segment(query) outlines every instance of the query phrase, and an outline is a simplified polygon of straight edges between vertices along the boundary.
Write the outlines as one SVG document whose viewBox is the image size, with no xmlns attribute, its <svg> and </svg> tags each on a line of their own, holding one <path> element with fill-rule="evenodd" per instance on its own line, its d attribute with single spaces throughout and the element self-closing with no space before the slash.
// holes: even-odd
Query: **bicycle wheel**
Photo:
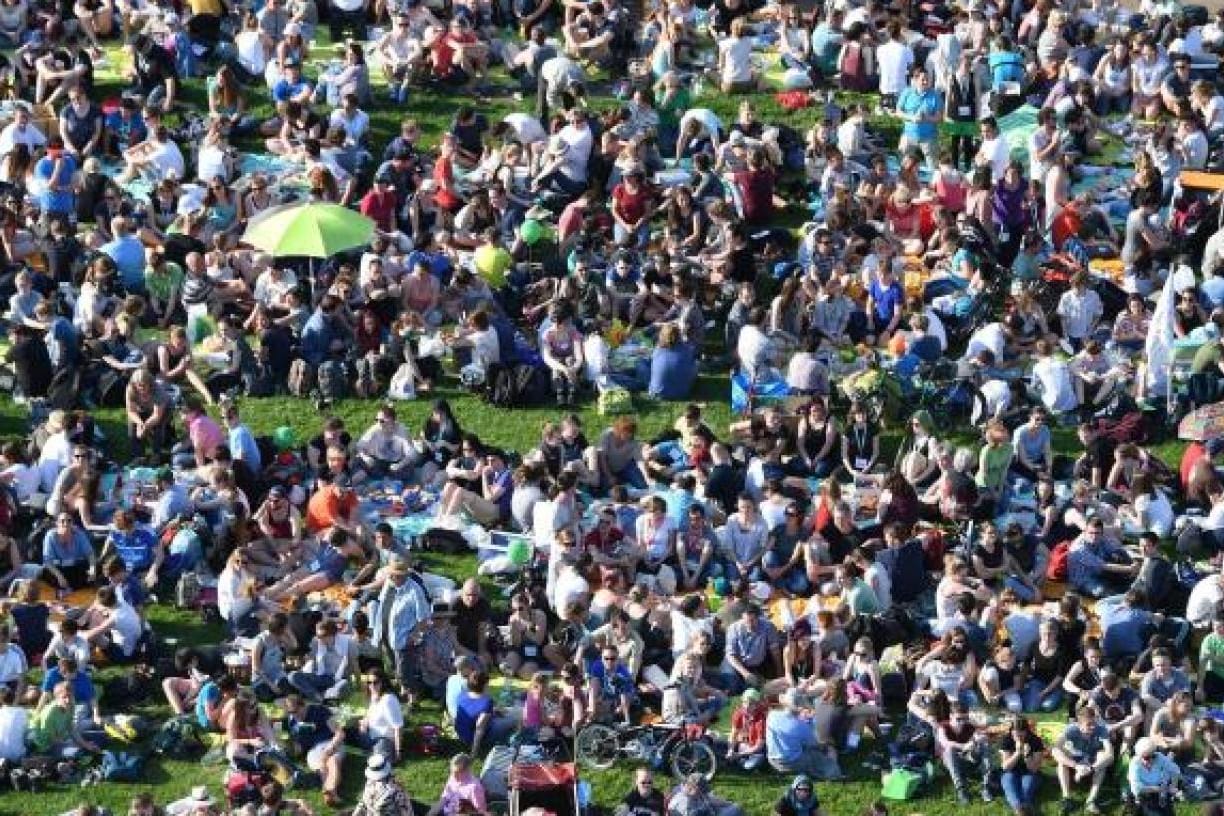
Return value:
<svg viewBox="0 0 1224 816">
<path fill-rule="evenodd" d="M 593 724 L 586 727 L 577 735 L 575 749 L 578 761 L 586 765 L 601 770 L 610 768 L 615 762 L 618 752 L 618 741 L 616 733 L 612 728 L 603 725 Z"/>
<path fill-rule="evenodd" d="M 684 741 L 677 744 L 670 754 L 670 767 L 675 777 L 682 779 L 694 773 L 700 774 L 707 781 L 712 780 L 717 770 L 717 758 L 715 752 L 706 741 Z"/>
</svg>

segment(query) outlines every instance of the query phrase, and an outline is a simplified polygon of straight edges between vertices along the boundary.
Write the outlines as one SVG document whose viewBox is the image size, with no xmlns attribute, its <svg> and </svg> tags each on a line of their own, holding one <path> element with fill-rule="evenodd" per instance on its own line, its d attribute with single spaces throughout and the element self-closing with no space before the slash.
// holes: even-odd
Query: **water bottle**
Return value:
<svg viewBox="0 0 1224 816">
<path fill-rule="evenodd" d="M 704 80 L 701 74 L 697 74 L 694 78 L 692 86 L 692 95 L 694 99 L 698 98 L 702 95 L 704 88 Z"/>
<path fill-rule="evenodd" d="M 497 695 L 497 706 L 503 709 L 511 709 L 514 705 L 514 693 L 510 686 L 509 677 L 503 676 Z"/>
</svg>

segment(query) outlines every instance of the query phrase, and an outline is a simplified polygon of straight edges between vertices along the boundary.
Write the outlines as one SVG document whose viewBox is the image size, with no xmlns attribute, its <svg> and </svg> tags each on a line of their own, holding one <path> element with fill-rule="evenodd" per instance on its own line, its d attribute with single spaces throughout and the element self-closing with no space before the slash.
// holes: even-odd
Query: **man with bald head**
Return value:
<svg viewBox="0 0 1224 816">
<path fill-rule="evenodd" d="M 479 657 L 482 664 L 487 667 L 492 665 L 493 657 L 488 647 L 493 630 L 492 609 L 488 601 L 483 598 L 482 590 L 475 577 L 466 579 L 460 590 L 454 605 L 454 621 L 460 653 Z"/>
</svg>

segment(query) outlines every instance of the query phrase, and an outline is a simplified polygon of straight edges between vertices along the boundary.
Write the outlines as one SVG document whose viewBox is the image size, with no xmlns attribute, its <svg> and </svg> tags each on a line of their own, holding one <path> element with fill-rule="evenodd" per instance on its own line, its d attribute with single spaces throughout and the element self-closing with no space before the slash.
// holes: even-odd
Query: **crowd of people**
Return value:
<svg viewBox="0 0 1224 816">
<path fill-rule="evenodd" d="M 142 793 L 130 813 L 310 814 L 293 789 L 319 786 L 324 804 L 363 816 L 488 814 L 503 746 L 565 752 L 592 723 L 710 725 L 722 768 L 779 777 L 778 816 L 817 816 L 820 785 L 844 781 L 849 763 L 894 775 L 937 766 L 959 803 L 1000 798 L 1016 816 L 1037 813 L 1040 787 L 1057 784 L 1063 813 L 1100 812 L 1114 796 L 1131 811 L 1167 815 L 1178 799 L 1224 799 L 1224 527 L 1223 438 L 1210 423 L 1173 468 L 1145 444 L 1190 408 L 1211 408 L 1224 393 L 1224 272 L 1215 203 L 1183 171 L 1211 170 L 1224 128 L 1224 97 L 1216 87 L 1224 13 L 1145 0 L 1136 11 L 1109 0 L 900 4 L 855 0 L 828 3 L 563 1 L 271 0 L 235 9 L 221 0 L 42 3 L 5 0 L 0 14 L 0 220 L 1 286 L 13 402 L 31 414 L 30 436 L 0 446 L 0 765 L 16 790 L 69 779 L 98 754 L 100 779 L 121 778 L 122 698 L 158 689 L 172 716 L 155 727 L 160 752 L 175 757 L 192 735 L 218 748 L 225 784 L 170 803 Z M 395 403 L 439 389 L 479 391 L 502 406 L 544 401 L 562 406 L 636 393 L 678 405 L 668 432 L 642 439 L 628 398 L 601 429 L 560 413 L 528 451 L 489 444 L 498 433 L 436 399 L 420 429 L 402 422 Z M 297 203 L 349 206 L 374 222 L 370 243 L 319 261 L 275 257 L 243 241 L 246 229 L 274 208 Z M 656 787 L 657 767 L 639 767 L 618 811 L 629 816 L 742 815 L 699 775 Z M 310 439 L 244 422 L 248 403 L 286 393 L 315 398 L 323 418 Z M 170 601 L 218 615 L 226 631 L 219 643 L 175 644 L 147 613 Z M 423 94 L 456 101 L 435 146 L 409 114 L 394 135 L 376 133 L 371 112 L 412 109 Z M 742 418 L 721 429 L 691 397 L 702 371 L 745 392 Z M 452 737 L 459 744 L 442 791 L 415 787 L 409 769 Z M 895 405 L 924 378 L 956 382 L 933 412 Z M 425 572 L 419 548 L 469 548 L 464 575 Z M 349 395 L 378 402 L 370 428 L 348 428 L 331 406 Z M 95 70 L 119 61 L 123 94 L 100 101 Z M 121 410 L 127 443 L 100 433 L 97 408 Z M 445 710 L 444 729 L 411 716 L 427 698 Z M 98 665 L 133 667 L 103 691 Z M 843 386 L 867 373 L 883 384 L 867 394 Z M 511 96 L 522 105 L 493 118 L 490 101 Z M 504 604 L 475 573 L 506 585 Z M 337 50 L 319 60 L 321 25 Z"/>
</svg>

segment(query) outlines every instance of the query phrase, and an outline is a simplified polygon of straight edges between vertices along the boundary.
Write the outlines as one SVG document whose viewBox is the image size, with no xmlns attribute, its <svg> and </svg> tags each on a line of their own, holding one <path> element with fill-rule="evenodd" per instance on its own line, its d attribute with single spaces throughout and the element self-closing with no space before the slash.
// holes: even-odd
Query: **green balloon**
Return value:
<svg viewBox="0 0 1224 816">
<path fill-rule="evenodd" d="M 531 219 L 524 222 L 521 227 L 520 230 L 523 241 L 529 245 L 533 245 L 544 239 L 548 236 L 548 228 L 543 224 L 537 220 Z"/>
<path fill-rule="evenodd" d="M 529 542 L 522 540 L 514 540 L 508 546 L 507 551 L 507 555 L 512 564 L 519 566 L 523 566 L 530 562 L 532 554 Z"/>
<path fill-rule="evenodd" d="M 296 436 L 294 429 L 288 426 L 281 426 L 276 428 L 273 434 L 273 441 L 278 450 L 283 451 L 296 447 L 297 443 Z"/>
</svg>

